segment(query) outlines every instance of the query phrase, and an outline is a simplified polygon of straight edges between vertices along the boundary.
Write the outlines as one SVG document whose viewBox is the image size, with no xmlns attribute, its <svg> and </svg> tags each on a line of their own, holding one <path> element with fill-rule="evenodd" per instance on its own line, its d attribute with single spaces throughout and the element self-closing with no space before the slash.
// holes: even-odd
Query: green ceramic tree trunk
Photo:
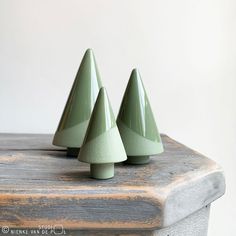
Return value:
<svg viewBox="0 0 236 236">
<path fill-rule="evenodd" d="M 78 151 L 82 144 L 92 111 L 97 98 L 98 92 L 102 85 L 99 73 L 97 67 L 94 55 L 91 49 L 88 49 L 85 54 L 82 60 L 69 96 L 57 130 L 54 136 L 53 143 L 54 145 L 66 147 L 68 148 L 67 155 L 78 155 Z"/>
<path fill-rule="evenodd" d="M 90 163 L 91 177 L 99 179 L 105 179 L 110 178 L 114 176 L 114 163 L 121 162 L 127 159 L 124 147 L 117 127 L 115 119 L 105 88 L 101 88 L 91 116 L 90 120 L 83 144 L 80 150 L 79 154 L 78 159 L 83 162 Z"/>
<path fill-rule="evenodd" d="M 98 179 L 105 179 L 112 178 L 114 175 L 114 163 L 108 163 L 104 164 L 91 164 L 90 167 L 90 172 L 92 177 Z"/>
<path fill-rule="evenodd" d="M 149 156 L 157 154 L 163 152 L 163 147 L 160 135 L 158 131 L 152 110 L 138 70 L 134 69 L 131 74 L 124 96 L 121 105 L 117 120 L 117 124 L 123 141 L 128 158 L 127 163 L 136 164 L 143 164 L 149 162 Z"/>
</svg>

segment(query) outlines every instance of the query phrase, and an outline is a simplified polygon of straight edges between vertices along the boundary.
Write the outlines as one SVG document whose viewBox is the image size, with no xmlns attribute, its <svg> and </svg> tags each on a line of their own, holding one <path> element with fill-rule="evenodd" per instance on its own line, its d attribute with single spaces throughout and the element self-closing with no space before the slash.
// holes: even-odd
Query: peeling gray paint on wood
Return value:
<svg viewBox="0 0 236 236">
<path fill-rule="evenodd" d="M 45 197 L 33 198 L 27 198 L 23 205 L 20 198 L 11 199 L 11 201 L 5 202 L 5 205 L 0 205 L 0 222 L 5 220 L 6 216 L 11 222 L 20 223 L 20 219 L 16 218 L 15 215 L 20 215 L 24 218 L 30 219 L 33 215 L 37 215 L 38 218 L 59 219 L 75 220 L 80 221 L 84 220 L 88 221 L 100 221 L 101 219 L 106 222 L 112 222 L 116 220 L 123 222 L 127 222 L 131 219 L 134 221 L 142 221 L 145 217 L 147 219 L 153 219 L 156 215 L 160 215 L 160 209 L 148 199 L 135 199 L 131 201 L 128 199 L 113 199 L 109 198 L 105 200 L 104 199 L 90 198 L 86 198 L 82 199 L 78 198 L 61 199 L 60 197 L 49 198 Z"/>
<path fill-rule="evenodd" d="M 56 233 L 62 232 L 68 236 L 207 236 L 208 222 L 210 206 L 207 206 L 188 216 L 182 220 L 168 227 L 162 229 L 152 230 L 113 230 L 115 229 L 109 230 L 79 230 L 61 229 L 59 225 L 57 225 Z M 35 235 L 35 231 L 39 233 L 36 235 L 45 235 L 45 231 L 37 229 L 25 229 L 28 235 Z M 47 235 L 55 235 L 54 229 L 49 228 L 47 231 Z M 7 236 L 12 235 L 12 233 L 5 234 L 1 234 Z M 15 230 L 14 228 L 9 230 Z"/>
<path fill-rule="evenodd" d="M 116 174 L 114 178 L 107 180 L 94 180 L 89 177 L 89 165 L 80 162 L 75 158 L 66 158 L 66 152 L 51 145 L 52 135 L 26 135 L 0 134 L 0 225 L 5 225 L 23 227 L 35 227 L 41 224 L 47 224 L 62 223 L 66 228 L 81 229 L 155 229 L 170 226 L 192 214 L 223 195 L 225 190 L 224 176 L 221 169 L 216 163 L 209 159 L 162 134 L 165 152 L 155 157 L 151 157 L 151 161 L 148 165 L 137 166 L 120 164 L 116 165 Z"/>
</svg>

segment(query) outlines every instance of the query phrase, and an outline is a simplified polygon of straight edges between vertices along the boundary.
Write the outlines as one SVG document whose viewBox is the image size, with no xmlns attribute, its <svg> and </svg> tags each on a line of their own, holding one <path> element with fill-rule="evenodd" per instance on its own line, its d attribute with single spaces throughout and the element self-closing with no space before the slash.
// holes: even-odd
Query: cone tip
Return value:
<svg viewBox="0 0 236 236">
<path fill-rule="evenodd" d="M 99 91 L 99 95 L 97 96 L 101 95 L 99 96 L 104 95 L 106 94 L 107 96 L 107 94 L 106 90 L 104 86 L 102 86 Z"/>
<path fill-rule="evenodd" d="M 141 77 L 138 69 L 136 68 L 134 68 L 131 73 L 130 79 L 137 81 L 137 80 L 141 80 Z"/>
<path fill-rule="evenodd" d="M 87 48 L 87 50 L 85 51 L 91 52 L 94 50 L 91 48 Z"/>
<path fill-rule="evenodd" d="M 93 49 L 92 48 L 88 48 L 85 53 L 86 54 L 91 54 L 89 55 L 93 54 Z"/>
<path fill-rule="evenodd" d="M 139 73 L 139 72 L 138 68 L 133 68 L 132 73 Z"/>
<path fill-rule="evenodd" d="M 106 90 L 104 86 L 102 86 L 99 91 L 100 92 L 105 92 Z"/>
</svg>

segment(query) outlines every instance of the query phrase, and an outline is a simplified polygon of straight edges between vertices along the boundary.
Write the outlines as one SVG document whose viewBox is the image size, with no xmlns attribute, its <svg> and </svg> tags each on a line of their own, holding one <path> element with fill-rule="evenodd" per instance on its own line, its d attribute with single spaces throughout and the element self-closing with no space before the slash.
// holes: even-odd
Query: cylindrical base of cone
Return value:
<svg viewBox="0 0 236 236">
<path fill-rule="evenodd" d="M 73 157 L 77 157 L 79 153 L 79 148 L 67 148 L 67 156 Z"/>
<path fill-rule="evenodd" d="M 97 179 L 108 179 L 113 177 L 114 175 L 114 163 L 108 163 L 104 164 L 92 164 L 90 165 L 90 169 L 91 177 Z"/>
<path fill-rule="evenodd" d="M 145 164 L 149 163 L 150 159 L 150 157 L 148 156 L 128 156 L 126 162 L 124 163 L 131 164 Z"/>
</svg>

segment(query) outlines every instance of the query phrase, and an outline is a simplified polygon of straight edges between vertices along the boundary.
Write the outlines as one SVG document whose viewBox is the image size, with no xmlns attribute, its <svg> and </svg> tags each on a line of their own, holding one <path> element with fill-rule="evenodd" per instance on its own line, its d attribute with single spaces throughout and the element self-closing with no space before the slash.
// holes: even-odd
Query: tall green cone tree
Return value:
<svg viewBox="0 0 236 236">
<path fill-rule="evenodd" d="M 126 90 L 123 97 L 117 120 L 117 123 L 128 158 L 127 163 L 134 164 L 143 164 L 149 162 L 149 156 L 157 154 L 163 152 L 163 147 L 160 135 L 158 131 L 151 107 L 139 73 L 137 69 L 134 69 L 131 74 Z"/>
<path fill-rule="evenodd" d="M 106 92 L 105 88 L 101 88 L 91 116 L 90 120 L 83 144 L 80 150 L 78 157 L 79 161 L 90 163 L 90 172 L 92 177 L 98 179 L 106 179 L 110 178 L 114 176 L 114 163 L 121 162 L 127 159 L 126 153 L 118 130 L 113 112 Z"/>
<path fill-rule="evenodd" d="M 99 90 L 102 86 L 101 80 L 93 52 L 90 48 L 85 53 L 82 60 L 74 82 L 71 90 L 58 127 L 53 140 L 53 144 L 59 146 L 67 147 L 67 155 L 77 156 L 80 146 L 81 148 L 86 131 L 93 108 L 96 101 Z"/>
</svg>

